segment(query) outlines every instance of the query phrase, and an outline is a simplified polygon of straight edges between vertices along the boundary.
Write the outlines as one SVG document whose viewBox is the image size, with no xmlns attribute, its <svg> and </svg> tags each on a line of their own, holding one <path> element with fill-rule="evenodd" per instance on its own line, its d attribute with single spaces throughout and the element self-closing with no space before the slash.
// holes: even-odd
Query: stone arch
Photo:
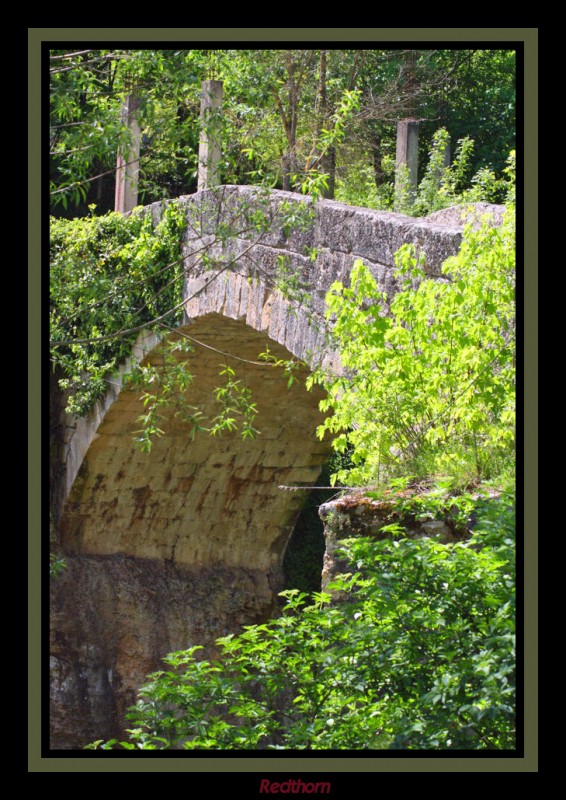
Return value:
<svg viewBox="0 0 566 800">
<path fill-rule="evenodd" d="M 202 433 L 191 439 L 188 429 L 171 417 L 163 420 L 165 435 L 156 440 L 150 455 L 136 451 L 133 441 L 144 406 L 135 389 L 122 388 L 100 422 L 67 498 L 60 521 L 63 550 L 68 553 L 98 555 L 123 554 L 140 558 L 163 559 L 186 565 L 247 565 L 276 575 L 304 492 L 281 492 L 279 485 L 310 485 L 316 478 L 330 445 L 317 439 L 314 431 L 323 418 L 319 411 L 320 389 L 308 393 L 303 385 L 308 369 L 301 367 L 296 381 L 290 388 L 281 369 L 257 362 L 258 354 L 269 347 L 276 358 L 289 358 L 291 353 L 268 335 L 260 320 L 257 330 L 243 321 L 209 312 L 180 328 L 176 336 L 186 333 L 199 343 L 187 358 L 195 381 L 189 390 L 190 400 L 210 418 L 216 413 L 213 389 L 219 382 L 219 369 L 227 359 L 221 353 L 234 353 L 243 361 L 232 361 L 258 406 L 257 426 L 261 434 L 244 442 L 236 432 L 215 438 Z M 144 359 L 154 363 L 161 357 L 159 344 Z"/>
<path fill-rule="evenodd" d="M 188 323 L 210 313 L 215 313 L 230 319 L 241 321 L 254 330 L 267 336 L 270 341 L 281 345 L 288 353 L 287 358 L 293 357 L 313 368 L 324 363 L 332 363 L 336 356 L 329 348 L 327 337 L 327 327 L 323 315 L 314 310 L 308 302 L 304 305 L 289 301 L 281 292 L 274 290 L 273 285 L 232 271 L 220 273 L 216 271 L 206 273 L 195 280 L 188 282 L 186 289 L 185 318 Z"/>
<path fill-rule="evenodd" d="M 187 429 L 172 418 L 164 420 L 165 435 L 157 440 L 149 456 L 135 449 L 133 438 L 143 406 L 135 390 L 117 385 L 91 419 L 92 429 L 83 431 L 81 445 L 86 451 L 59 518 L 60 536 L 68 567 L 51 586 L 51 746 L 64 748 L 82 746 L 95 738 L 121 736 L 126 708 L 135 701 L 135 692 L 150 671 L 161 668 L 161 658 L 168 652 L 196 644 L 205 645 L 205 654 L 214 655 L 214 640 L 244 625 L 265 620 L 274 613 L 278 593 L 283 587 L 282 561 L 286 546 L 307 491 L 281 491 L 279 485 L 312 485 L 329 451 L 329 442 L 316 439 L 315 427 L 323 418 L 318 409 L 321 390 L 307 392 L 303 383 L 309 368 L 303 366 L 290 389 L 281 369 L 257 363 L 257 355 L 269 346 L 276 358 L 290 358 L 290 351 L 246 323 L 211 311 L 180 327 L 172 336 L 187 334 L 200 342 L 188 357 L 194 378 L 192 401 L 210 416 L 215 413 L 213 393 L 224 358 L 218 351 L 239 355 L 237 374 L 251 389 L 258 406 L 257 425 L 262 434 L 244 443 L 237 433 L 215 438 L 203 433 L 191 440 Z M 160 345 L 147 340 L 139 355 L 148 361 L 159 359 Z"/>
<path fill-rule="evenodd" d="M 262 435 L 243 443 L 236 434 L 215 439 L 203 434 L 192 441 L 186 429 L 173 418 L 165 420 L 166 435 L 157 441 L 149 457 L 137 451 L 132 441 L 143 407 L 138 396 L 117 377 L 105 399 L 84 420 L 68 420 L 53 403 L 57 429 L 63 431 L 52 461 L 52 510 L 69 566 L 51 586 L 51 743 L 54 748 L 80 747 L 94 739 L 122 736 L 124 713 L 148 672 L 160 668 L 163 654 L 197 644 L 205 645 L 205 655 L 213 655 L 215 638 L 271 616 L 282 581 L 281 566 L 285 547 L 306 492 L 284 492 L 279 485 L 312 485 L 331 446 L 315 437 L 321 391 L 306 392 L 302 378 L 318 363 L 335 358 L 327 348 L 323 320 L 324 295 L 334 280 L 347 281 L 353 262 L 361 257 L 389 296 L 396 291 L 393 254 L 405 242 L 414 242 L 426 255 L 429 274 L 438 275 L 443 259 L 459 250 L 461 228 L 325 201 L 315 204 L 309 224 L 287 234 L 279 221 L 282 205 L 308 205 L 306 198 L 286 192 L 266 193 L 252 187 L 222 187 L 180 199 L 186 208 L 184 322 L 171 336 L 188 335 L 199 342 L 192 354 L 194 404 L 214 415 L 212 388 L 218 383 L 219 351 L 243 357 L 237 372 L 250 386 L 260 409 L 256 423 Z M 268 230 L 252 241 L 244 227 L 227 246 L 213 227 L 227 214 L 232 222 L 241 218 L 240 210 L 261 201 L 273 219 Z M 284 256 L 311 300 L 309 307 L 296 308 L 275 290 L 279 257 Z M 255 361 L 268 345 L 276 359 L 293 357 L 306 362 L 290 390 L 281 371 Z M 132 360 L 159 358 L 160 341 L 150 333 L 133 349 Z M 204 246 L 218 267 L 211 270 L 197 259 Z M 158 220 L 161 206 L 156 203 L 147 210 Z"/>
</svg>

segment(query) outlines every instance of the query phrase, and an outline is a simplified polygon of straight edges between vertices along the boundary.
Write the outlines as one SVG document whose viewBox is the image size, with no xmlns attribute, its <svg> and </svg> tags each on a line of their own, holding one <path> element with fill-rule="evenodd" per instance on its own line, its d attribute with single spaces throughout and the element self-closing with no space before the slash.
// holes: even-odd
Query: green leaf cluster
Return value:
<svg viewBox="0 0 566 800">
<path fill-rule="evenodd" d="M 57 578 L 68 566 L 66 560 L 62 557 L 54 553 L 50 553 L 49 566 L 49 573 L 51 577 Z"/>
<path fill-rule="evenodd" d="M 393 539 L 358 538 L 341 542 L 350 571 L 337 577 L 327 590 L 308 596 L 294 589 L 283 593 L 286 603 L 279 618 L 264 624 L 245 627 L 242 633 L 218 639 L 219 660 L 198 659 L 199 646 L 167 656 L 165 669 L 150 675 L 129 715 L 128 741 L 94 742 L 89 748 L 163 749 L 426 750 L 506 750 L 515 748 L 514 521 L 513 496 L 476 502 L 477 526 L 469 541 L 443 545 L 433 537 L 410 540 L 400 526 Z"/>
<path fill-rule="evenodd" d="M 242 439 L 253 438 L 258 432 L 254 425 L 257 412 L 257 405 L 252 400 L 251 390 L 236 376 L 235 371 L 226 363 L 219 373 L 224 383 L 214 390 L 215 398 L 220 408 L 219 414 L 213 418 L 211 427 L 208 429 L 211 435 L 218 435 L 224 432 L 232 432 L 240 429 Z"/>
<path fill-rule="evenodd" d="M 434 133 L 425 174 L 419 185 L 417 195 L 413 204 L 409 204 L 403 211 L 412 215 L 425 216 L 443 208 L 465 203 L 480 202 L 510 202 L 514 201 L 515 181 L 515 150 L 511 152 L 499 178 L 491 167 L 485 165 L 481 167 L 472 176 L 472 162 L 475 144 L 469 135 L 458 141 L 452 164 L 444 164 L 445 149 L 449 146 L 450 138 L 446 128 L 440 128 Z"/>
<path fill-rule="evenodd" d="M 88 200 L 94 200 L 106 209 L 112 205 L 117 150 L 128 160 L 132 145 L 132 136 L 122 113 L 125 98 L 132 94 L 139 99 L 138 119 L 143 133 L 140 168 L 140 192 L 144 203 L 185 193 L 195 181 L 199 134 L 198 125 L 199 94 L 206 58 L 201 50 L 89 50 L 73 53 L 59 49 L 50 51 L 50 112 L 51 200 L 53 212 L 84 210 Z"/>
<path fill-rule="evenodd" d="M 138 418 L 142 428 L 136 431 L 135 442 L 142 452 L 149 453 L 156 439 L 164 435 L 165 431 L 160 427 L 167 417 L 175 417 L 188 426 L 190 436 L 193 440 L 197 432 L 204 429 L 202 412 L 189 402 L 187 392 L 193 381 L 193 375 L 186 360 L 183 356 L 193 350 L 190 342 L 182 337 L 167 340 L 161 344 L 151 363 L 141 363 L 134 366 L 124 377 L 124 383 L 140 390 L 145 412 Z"/>
<path fill-rule="evenodd" d="M 515 201 L 515 150 L 511 151 L 505 165 L 498 174 L 491 166 L 483 164 L 473 171 L 476 143 L 469 135 L 457 141 L 451 163 L 445 163 L 445 153 L 450 144 L 450 137 L 447 128 L 439 128 L 433 134 L 428 150 L 422 176 L 415 191 L 411 185 L 406 164 L 396 167 L 394 158 L 389 154 L 383 155 L 380 166 L 382 181 L 376 186 L 373 171 L 367 160 L 351 164 L 347 176 L 337 180 L 337 199 L 350 204 L 422 217 L 451 206 L 475 202 L 503 203 Z"/>
<path fill-rule="evenodd" d="M 335 435 L 334 446 L 340 453 L 348 450 L 353 467 L 338 471 L 335 477 L 342 482 L 370 483 L 401 475 L 445 475 L 478 480 L 495 477 L 513 461 L 515 434 L 515 328 L 514 285 L 515 248 L 514 213 L 510 206 L 504 225 L 497 229 L 485 222 L 478 231 L 468 225 L 459 254 L 445 261 L 440 280 L 427 276 L 411 245 L 402 247 L 396 257 L 396 278 L 401 288 L 389 304 L 362 260 L 354 264 L 349 287 L 335 282 L 327 296 L 327 317 L 333 326 L 334 344 L 340 354 L 342 375 L 318 372 L 309 378 L 309 386 L 318 381 L 328 391 L 320 409 L 331 412 L 318 430 L 321 437 L 328 431 Z"/>
</svg>

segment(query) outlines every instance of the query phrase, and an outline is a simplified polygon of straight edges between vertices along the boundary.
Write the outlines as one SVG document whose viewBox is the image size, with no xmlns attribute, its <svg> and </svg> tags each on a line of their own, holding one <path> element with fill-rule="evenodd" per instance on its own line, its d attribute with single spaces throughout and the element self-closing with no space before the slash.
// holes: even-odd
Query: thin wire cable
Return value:
<svg viewBox="0 0 566 800">
<path fill-rule="evenodd" d="M 212 351 L 222 356 L 255 366 L 262 366 L 275 367 L 280 365 L 274 362 L 264 361 L 257 361 L 246 359 L 240 356 L 225 352 L 203 342 L 179 330 L 163 324 L 161 325 L 170 331 L 189 340 L 202 347 Z M 298 360 L 296 363 L 299 364 Z"/>
</svg>

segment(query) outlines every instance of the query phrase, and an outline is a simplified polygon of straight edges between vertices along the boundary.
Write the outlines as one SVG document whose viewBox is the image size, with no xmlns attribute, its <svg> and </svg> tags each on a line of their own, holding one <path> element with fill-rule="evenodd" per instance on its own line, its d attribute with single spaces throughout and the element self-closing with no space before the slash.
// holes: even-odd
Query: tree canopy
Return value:
<svg viewBox="0 0 566 800">
<path fill-rule="evenodd" d="M 224 81 L 223 133 L 224 153 L 223 183 L 263 183 L 289 189 L 298 187 L 313 168 L 328 174 L 328 195 L 340 189 L 345 196 L 357 185 L 360 205 L 375 202 L 372 197 L 389 178 L 395 150 L 395 121 L 408 117 L 421 120 L 421 178 L 435 129 L 446 127 L 455 147 L 458 140 L 467 136 L 476 142 L 468 179 L 481 167 L 500 172 L 515 141 L 515 52 L 511 50 L 304 49 L 242 50 L 170 49 L 52 51 L 50 55 L 50 117 L 51 199 L 55 213 L 86 214 L 86 205 L 95 202 L 100 213 L 111 209 L 117 148 L 127 150 L 128 134 L 119 111 L 127 93 L 139 95 L 142 133 L 140 199 L 142 203 L 195 191 L 198 151 L 200 90 L 203 79 L 214 78 Z M 348 120 L 343 140 L 325 150 L 321 145 L 346 92 L 356 92 L 360 104 Z M 360 175 L 366 188 L 360 193 Z"/>
</svg>

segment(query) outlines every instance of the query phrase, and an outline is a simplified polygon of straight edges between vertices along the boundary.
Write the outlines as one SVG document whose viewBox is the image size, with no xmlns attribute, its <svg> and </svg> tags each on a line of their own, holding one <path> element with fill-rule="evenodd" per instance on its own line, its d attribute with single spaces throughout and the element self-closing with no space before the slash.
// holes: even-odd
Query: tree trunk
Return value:
<svg viewBox="0 0 566 800">
<path fill-rule="evenodd" d="M 327 50 L 321 50 L 320 54 L 319 71 L 319 85 L 317 101 L 317 115 L 318 121 L 317 132 L 319 141 L 324 127 L 325 129 L 328 124 L 328 114 L 327 91 L 326 83 L 327 77 Z M 334 198 L 335 184 L 336 156 L 335 146 L 331 146 L 327 151 L 322 154 L 320 162 L 322 172 L 328 175 L 328 183 L 327 187 L 323 192 L 323 196 L 330 199 Z"/>
<path fill-rule="evenodd" d="M 288 77 L 288 93 L 289 103 L 288 114 L 285 126 L 287 138 L 287 151 L 283 159 L 284 171 L 283 184 L 285 190 L 293 190 L 292 177 L 297 173 L 296 156 L 296 136 L 297 128 L 299 88 L 295 79 L 295 63 L 292 51 L 288 49 L 285 56 L 285 61 Z"/>
<path fill-rule="evenodd" d="M 334 146 L 329 148 L 327 153 L 323 156 L 321 164 L 322 164 L 322 171 L 328 175 L 328 184 L 323 196 L 329 199 L 334 199 L 335 189 L 336 161 L 336 150 Z"/>
<path fill-rule="evenodd" d="M 385 180 L 382 165 L 382 142 L 381 135 L 377 134 L 373 134 L 371 143 L 373 166 L 375 183 L 378 190 Z"/>
</svg>

